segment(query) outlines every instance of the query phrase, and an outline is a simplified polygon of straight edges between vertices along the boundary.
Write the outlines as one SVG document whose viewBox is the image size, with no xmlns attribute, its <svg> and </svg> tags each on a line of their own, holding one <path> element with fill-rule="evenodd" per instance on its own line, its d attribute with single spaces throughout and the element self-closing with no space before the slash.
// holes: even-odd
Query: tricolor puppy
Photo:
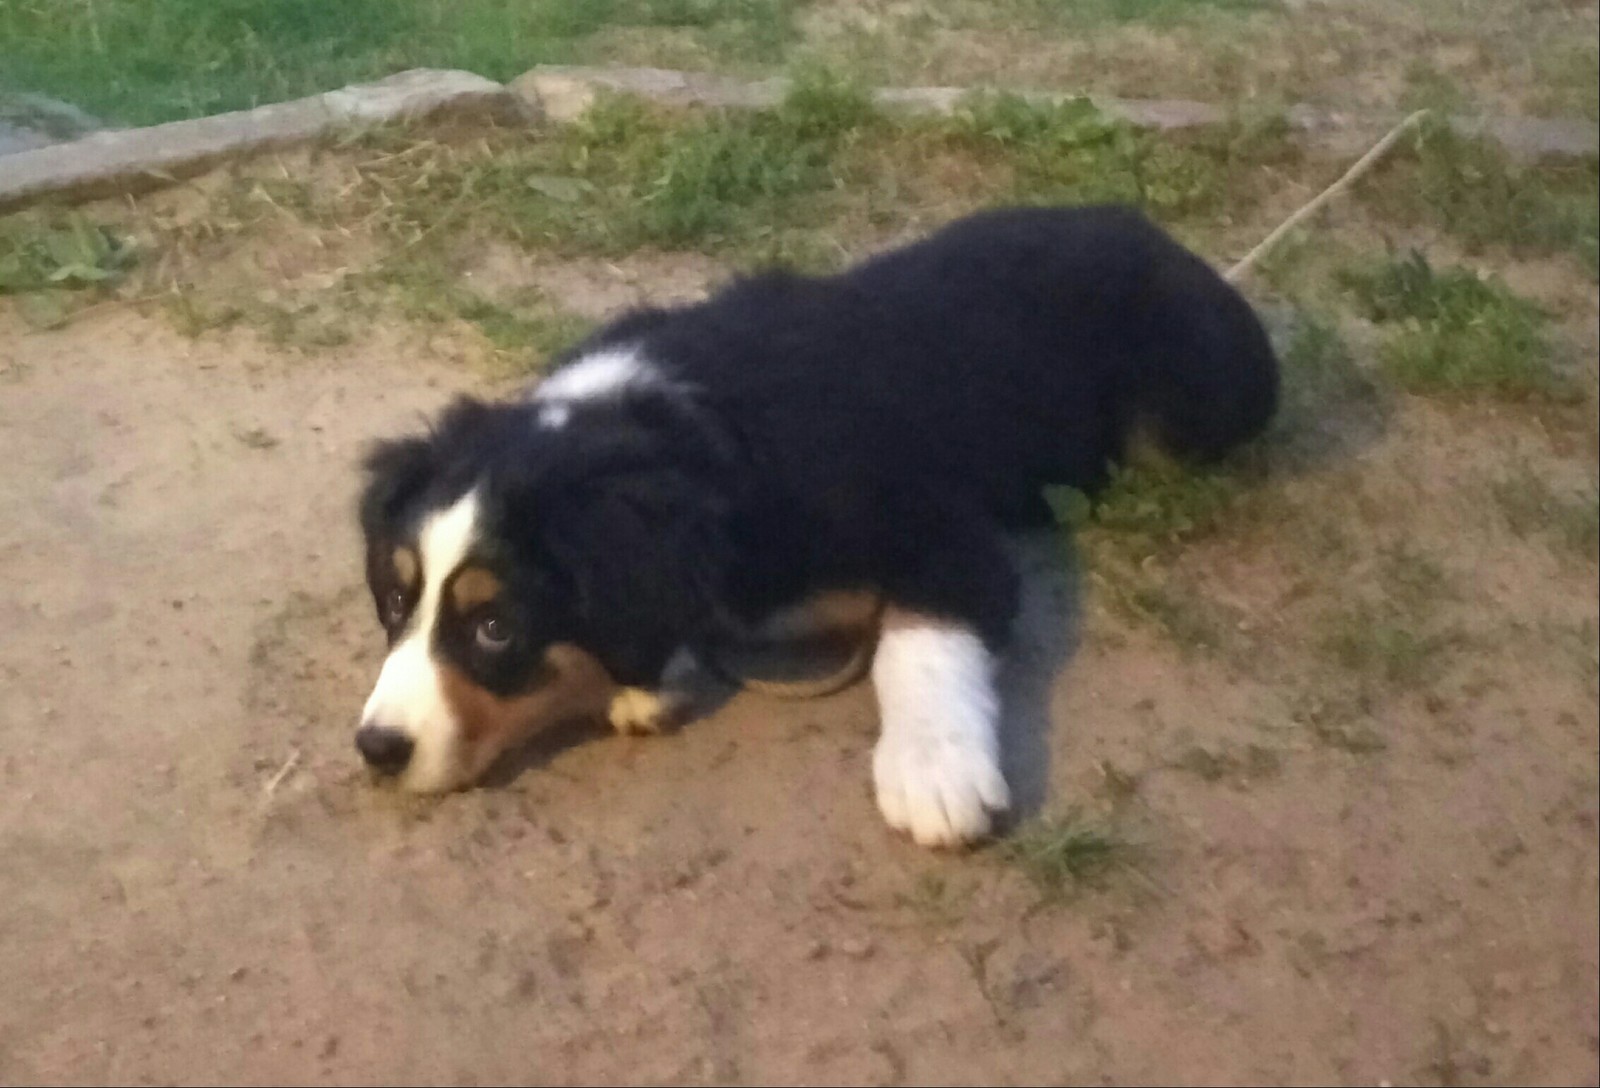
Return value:
<svg viewBox="0 0 1600 1088">
<path fill-rule="evenodd" d="M 1263 431 L 1278 401 L 1278 364 L 1252 308 L 1213 270 L 1131 209 L 1089 207 L 986 211 L 830 278 L 770 272 L 736 282 L 698 305 L 628 312 L 575 348 L 523 399 L 501 404 L 459 399 L 428 433 L 383 443 L 369 456 L 361 510 L 370 587 L 391 647 L 355 738 L 364 760 L 407 790 L 442 791 L 471 783 L 503 752 L 558 716 L 607 715 L 623 730 L 649 729 L 682 708 L 685 682 L 712 649 L 837 591 L 867 591 L 884 607 L 872 673 L 882 724 L 872 768 L 882 816 L 923 844 L 958 844 L 984 836 L 1009 800 L 997 749 L 997 662 L 1018 608 L 1019 581 L 1004 534 L 1048 519 L 1040 487 L 1054 483 L 1095 491 L 1140 425 L 1177 455 L 1209 461 Z"/>
</svg>

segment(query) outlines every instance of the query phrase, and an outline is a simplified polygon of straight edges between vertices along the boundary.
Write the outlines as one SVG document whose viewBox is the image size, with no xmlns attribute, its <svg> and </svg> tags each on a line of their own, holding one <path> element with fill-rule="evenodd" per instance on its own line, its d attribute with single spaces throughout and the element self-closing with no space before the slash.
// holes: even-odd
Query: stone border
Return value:
<svg viewBox="0 0 1600 1088">
<path fill-rule="evenodd" d="M 0 157 L 0 212 L 48 195 L 85 199 L 155 188 L 204 171 L 229 158 L 309 142 L 331 132 L 357 126 L 450 113 L 484 116 L 521 123 L 528 119 L 524 101 L 500 84 L 465 71 L 419 69 L 303 99 L 207 117 L 146 127 L 98 132 L 85 137 Z"/>
<path fill-rule="evenodd" d="M 748 83 L 715 75 L 654 68 L 619 68 L 546 65 L 531 69 L 508 85 L 542 116 L 564 123 L 578 118 L 602 90 L 632 94 L 666 104 L 735 108 L 769 108 L 782 100 L 789 82 L 781 77 Z M 1549 154 L 1588 155 L 1600 152 L 1600 134 L 1595 123 L 1579 119 L 1451 117 L 1450 122 L 1462 133 L 1498 140 L 1510 154 L 1529 158 Z M 1018 95 L 1036 102 L 1058 103 L 1085 96 L 1102 112 L 1140 127 L 1171 130 L 1219 124 L 1228 120 L 1229 111 L 1208 103 L 1178 99 L 1132 99 L 1061 92 L 1017 91 Z M 1405 116 L 1350 113 L 1301 104 L 1288 110 L 1285 117 L 1292 129 L 1323 144 L 1360 152 Z M 880 108 L 923 114 L 950 114 L 970 89 L 958 87 L 882 88 L 873 94 Z"/>
<path fill-rule="evenodd" d="M 421 69 L 295 101 L 152 127 L 99 132 L 76 140 L 0 156 L 0 213 L 49 195 L 83 199 L 155 188 L 200 173 L 228 159 L 306 142 L 356 126 L 450 114 L 524 125 L 541 117 L 558 123 L 574 120 L 605 90 L 633 94 L 666 104 L 762 109 L 780 102 L 789 84 L 782 78 L 746 82 L 713 75 L 651 68 L 599 68 L 551 65 L 534 68 L 506 86 L 465 71 Z M 1514 155 L 1529 157 L 1547 154 L 1593 155 L 1600 147 L 1596 124 L 1585 120 L 1530 118 L 1451 118 L 1457 130 L 1494 139 Z M 1196 101 L 1127 99 L 1090 95 L 1089 100 L 1103 112 L 1142 127 L 1169 130 L 1219 124 L 1228 118 L 1225 109 Z M 1301 105 L 1287 111 L 1290 126 L 1305 137 L 1338 151 L 1360 151 L 1399 118 L 1347 114 Z M 885 109 L 947 115 L 967 92 L 966 88 L 926 87 L 879 89 L 874 98 Z M 1080 96 L 1065 93 L 1018 92 L 1033 100 L 1059 102 Z"/>
</svg>

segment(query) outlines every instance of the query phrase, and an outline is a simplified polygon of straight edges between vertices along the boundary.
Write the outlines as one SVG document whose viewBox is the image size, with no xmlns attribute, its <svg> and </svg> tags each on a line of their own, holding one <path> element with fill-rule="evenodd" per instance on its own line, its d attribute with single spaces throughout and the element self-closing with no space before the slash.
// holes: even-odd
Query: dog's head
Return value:
<svg viewBox="0 0 1600 1088">
<path fill-rule="evenodd" d="M 542 425 L 533 403 L 490 404 L 463 398 L 446 411 L 431 432 L 381 443 L 367 457 L 360 516 L 365 541 L 367 582 L 390 648 L 355 735 L 357 746 L 369 766 L 409 790 L 431 793 L 466 785 L 481 775 L 502 752 L 556 719 L 603 714 L 617 683 L 650 683 L 681 640 L 712 615 L 725 556 L 724 504 L 704 448 L 667 407 L 631 398 L 586 408 L 582 417 L 558 428 Z"/>
</svg>

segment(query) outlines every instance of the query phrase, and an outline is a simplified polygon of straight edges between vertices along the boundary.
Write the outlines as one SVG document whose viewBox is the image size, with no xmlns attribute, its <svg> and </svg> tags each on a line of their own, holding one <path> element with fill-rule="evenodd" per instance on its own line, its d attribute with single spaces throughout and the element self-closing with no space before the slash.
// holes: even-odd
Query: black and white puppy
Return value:
<svg viewBox="0 0 1600 1088">
<path fill-rule="evenodd" d="M 1278 364 L 1254 311 L 1216 272 L 1132 209 L 1090 208 L 990 210 L 953 223 L 929 238 L 826 278 L 772 272 L 737 281 L 699 304 L 626 313 L 577 346 L 523 399 L 498 404 L 460 398 L 428 433 L 386 442 L 371 452 L 360 510 L 370 586 L 391 646 L 355 739 L 367 763 L 411 791 L 462 787 L 542 723 L 577 713 L 607 716 L 623 730 L 648 729 L 680 709 L 684 683 L 711 646 L 793 617 L 820 594 L 863 590 L 884 604 L 872 673 L 882 724 L 872 768 L 882 816 L 921 844 L 958 844 L 984 836 L 1009 800 L 997 749 L 997 660 L 1018 609 L 1019 581 L 1003 534 L 1049 518 L 1040 487 L 1061 483 L 1094 492 L 1138 426 L 1147 426 L 1172 454 L 1209 461 L 1263 431 L 1278 402 Z"/>
</svg>

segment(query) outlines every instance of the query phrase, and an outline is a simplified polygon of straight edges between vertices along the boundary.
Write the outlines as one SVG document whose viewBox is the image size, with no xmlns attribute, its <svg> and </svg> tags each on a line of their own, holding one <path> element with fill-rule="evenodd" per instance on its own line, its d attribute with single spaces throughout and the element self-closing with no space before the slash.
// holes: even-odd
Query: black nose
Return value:
<svg viewBox="0 0 1600 1088">
<path fill-rule="evenodd" d="M 365 725 L 358 729 L 355 740 L 357 749 L 370 767 L 384 774 L 394 775 L 403 771 L 410 759 L 414 748 L 414 742 L 409 736 L 397 730 L 375 725 Z"/>
</svg>

